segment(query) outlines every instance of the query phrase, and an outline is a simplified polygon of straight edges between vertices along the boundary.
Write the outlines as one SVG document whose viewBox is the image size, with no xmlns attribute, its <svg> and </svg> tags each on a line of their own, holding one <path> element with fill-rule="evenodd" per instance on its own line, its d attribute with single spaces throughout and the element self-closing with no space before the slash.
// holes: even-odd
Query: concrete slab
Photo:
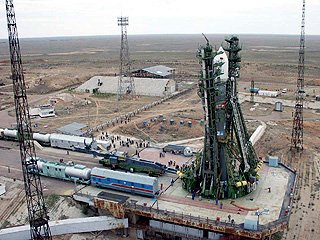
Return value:
<svg viewBox="0 0 320 240">
<path fill-rule="evenodd" d="M 177 211 L 181 211 L 185 214 L 193 214 L 195 213 L 203 217 L 215 218 L 219 217 L 222 221 L 227 220 L 229 214 L 239 223 L 243 223 L 246 216 L 249 215 L 255 215 L 256 211 L 249 211 L 252 209 L 258 209 L 259 211 L 268 210 L 261 215 L 259 220 L 260 224 L 265 224 L 274 221 L 278 219 L 284 206 L 283 207 L 284 198 L 289 197 L 288 190 L 290 181 L 294 179 L 290 176 L 294 174 L 283 167 L 275 168 L 271 168 L 264 164 L 262 169 L 259 173 L 260 177 L 259 183 L 256 190 L 244 197 L 233 200 L 220 200 L 218 207 L 213 200 L 202 199 L 200 202 L 198 196 L 193 202 L 191 198 L 191 194 L 184 190 L 181 186 L 180 180 L 174 183 L 159 199 L 158 208 L 179 212 Z M 220 210 L 220 203 L 223 202 L 223 208 Z M 270 187 L 271 192 L 268 191 Z"/>
<path fill-rule="evenodd" d="M 162 152 L 162 149 L 152 148 L 145 148 L 139 153 L 141 158 L 144 159 L 148 159 L 153 161 L 158 162 L 162 164 L 167 165 L 170 160 L 175 162 L 176 165 L 182 166 L 182 165 L 192 161 L 195 157 L 186 157 L 182 155 L 178 155 L 170 153 L 165 153 L 164 157 L 160 157 L 160 152 Z M 173 167 L 175 166 L 170 166 Z"/>
<path fill-rule="evenodd" d="M 265 163 L 259 173 L 260 179 L 255 191 L 241 198 L 236 199 L 220 200 L 216 206 L 216 200 L 208 199 L 202 199 L 197 196 L 193 201 L 190 193 L 183 189 L 181 180 L 177 179 L 172 186 L 170 185 L 171 179 L 174 175 L 166 175 L 159 178 L 159 181 L 165 183 L 168 188 L 164 187 L 164 191 L 158 199 L 157 204 L 155 199 L 108 190 L 103 190 L 107 192 L 113 192 L 117 194 L 121 194 L 129 197 L 128 201 L 135 201 L 137 205 L 152 207 L 155 209 L 164 210 L 188 216 L 206 218 L 214 220 L 218 218 L 223 222 L 229 222 L 229 216 L 237 224 L 244 224 L 246 217 L 255 216 L 257 210 L 260 212 L 259 223 L 263 225 L 267 224 L 276 220 L 283 215 L 289 201 L 295 174 L 282 165 L 277 168 L 271 168 Z M 83 193 L 96 196 L 102 190 L 94 187 L 89 186 L 79 191 Z M 222 209 L 220 205 L 222 202 Z"/>
</svg>

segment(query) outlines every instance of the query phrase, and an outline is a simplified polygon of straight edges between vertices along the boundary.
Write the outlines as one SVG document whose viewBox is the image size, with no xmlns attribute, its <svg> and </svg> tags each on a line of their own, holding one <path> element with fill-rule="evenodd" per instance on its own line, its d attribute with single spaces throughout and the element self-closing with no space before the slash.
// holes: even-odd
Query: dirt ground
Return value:
<svg viewBox="0 0 320 240">
<path fill-rule="evenodd" d="M 31 119 L 37 126 L 33 131 L 52 132 L 57 128 L 76 121 L 93 127 L 124 113 L 134 110 L 158 99 L 153 97 L 142 97 L 117 103 L 115 95 L 99 97 L 93 95 L 76 93 L 71 89 L 95 75 L 113 75 L 118 72 L 119 58 L 119 38 L 110 36 L 98 38 L 53 39 L 51 38 L 39 40 L 25 39 L 21 41 L 25 75 L 31 107 L 55 102 L 57 117 L 45 119 Z M 302 155 L 289 152 L 292 126 L 292 108 L 286 106 L 283 113 L 273 112 L 273 105 L 263 104 L 256 105 L 246 102 L 241 105 L 246 119 L 258 121 L 248 121 L 247 126 L 250 134 L 264 120 L 267 124 L 267 130 L 255 147 L 258 156 L 277 155 L 285 163 L 298 171 L 297 191 L 294 196 L 294 203 L 288 231 L 284 233 L 283 239 L 317 239 L 320 233 L 320 225 L 319 221 L 320 211 L 317 207 L 320 203 L 320 172 L 319 135 L 320 131 L 319 112 L 307 109 L 304 113 L 304 150 Z M 251 79 L 255 81 L 255 86 L 262 89 L 275 90 L 288 89 L 288 93 L 282 96 L 283 99 L 293 99 L 296 85 L 298 54 L 298 36 L 266 36 L 244 35 L 239 38 L 244 44 L 242 53 L 241 74 L 238 91 L 245 92 L 250 86 Z M 204 113 L 197 92 L 195 84 L 191 92 L 166 102 L 137 115 L 127 124 L 123 123 L 103 130 L 112 133 L 136 137 L 157 143 L 202 137 L 204 132 L 203 127 L 200 123 Z M 161 64 L 176 68 L 176 79 L 179 84 L 190 81 L 196 84 L 200 68 L 198 61 L 195 56 L 198 45 L 204 42 L 201 36 L 189 35 L 173 36 L 133 36 L 129 39 L 133 69 Z M 319 36 L 309 36 L 308 41 L 305 75 L 307 94 L 307 100 L 314 100 L 314 96 L 320 93 Z M 0 87 L 0 111 L 7 108 L 9 115 L 14 116 L 12 109 L 13 101 L 8 56 L 5 51 L 0 57 L 0 80 L 7 85 Z M 15 203 L 9 212 L 3 211 L 2 220 L 7 218 L 20 206 L 16 206 L 22 197 L 21 188 L 15 182 L 8 185 L 16 197 Z M 219 35 L 209 35 L 209 39 L 214 43 L 221 43 L 225 36 Z M 68 236 L 54 239 L 90 239 L 90 235 Z M 25 223 L 25 215 L 15 216 L 9 222 Z M 0 49 L 7 49 L 7 43 L 0 41 Z M 68 212 L 62 212 L 58 217 L 68 216 Z M 175 121 L 174 125 L 170 125 L 171 118 Z M 8 206 L 11 200 L 4 200 Z M 3 115 L 1 111 L 0 128 Z M 192 127 L 187 126 L 190 120 Z M 96 239 L 107 239 L 100 236 Z M 79 208 L 76 212 L 81 215 Z M 184 125 L 179 125 L 182 120 Z M 15 119 L 9 118 L 9 122 Z M 5 206 L 1 204 L 0 209 Z"/>
</svg>

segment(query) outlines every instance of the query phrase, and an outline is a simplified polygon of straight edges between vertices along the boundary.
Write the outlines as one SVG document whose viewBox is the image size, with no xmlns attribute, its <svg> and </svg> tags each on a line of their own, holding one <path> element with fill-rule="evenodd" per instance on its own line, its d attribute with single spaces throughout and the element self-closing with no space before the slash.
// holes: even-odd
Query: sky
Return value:
<svg viewBox="0 0 320 240">
<path fill-rule="evenodd" d="M 117 16 L 129 16 L 128 34 L 197 34 L 201 33 L 214 34 L 300 34 L 302 0 L 230 0 L 226 1 L 208 0 L 197 1 L 192 0 L 74 0 L 12 0 L 15 7 L 19 36 L 23 37 L 83 36 L 98 35 L 117 35 L 121 33 L 117 23 Z M 320 0 L 306 0 L 306 34 L 313 35 L 320 35 Z M 0 38 L 7 38 L 5 0 L 0 0 Z"/>
</svg>

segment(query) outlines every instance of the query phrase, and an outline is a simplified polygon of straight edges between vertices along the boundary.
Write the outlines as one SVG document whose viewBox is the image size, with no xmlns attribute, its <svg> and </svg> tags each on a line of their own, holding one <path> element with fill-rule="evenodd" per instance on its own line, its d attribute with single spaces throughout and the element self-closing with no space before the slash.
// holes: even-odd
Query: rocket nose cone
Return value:
<svg viewBox="0 0 320 240">
<path fill-rule="evenodd" d="M 221 45 L 218 51 L 218 52 L 222 52 L 225 53 L 225 52 L 222 46 Z"/>
</svg>

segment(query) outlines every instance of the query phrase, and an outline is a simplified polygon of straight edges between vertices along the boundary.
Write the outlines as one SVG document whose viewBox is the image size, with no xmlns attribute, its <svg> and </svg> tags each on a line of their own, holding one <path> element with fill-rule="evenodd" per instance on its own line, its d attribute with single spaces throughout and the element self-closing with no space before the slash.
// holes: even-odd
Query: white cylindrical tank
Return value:
<svg viewBox="0 0 320 240">
<path fill-rule="evenodd" d="M 67 166 L 65 169 L 65 174 L 71 176 L 69 177 L 74 177 L 81 178 L 85 180 L 86 180 L 90 179 L 91 175 L 91 169 L 86 167 L 83 165 L 75 165 L 73 166 Z"/>
<path fill-rule="evenodd" d="M 191 148 L 189 147 L 185 147 L 184 150 L 183 154 L 185 155 L 183 156 L 192 156 L 193 154 L 193 152 Z"/>
<path fill-rule="evenodd" d="M 4 133 L 3 131 L 5 137 L 16 138 L 17 138 L 17 130 L 11 129 L 6 128 L 5 130 L 4 128 Z"/>
<path fill-rule="evenodd" d="M 277 111 L 282 112 L 283 110 L 283 106 L 282 102 L 279 102 L 279 101 L 275 103 L 275 107 L 274 110 Z"/>
<path fill-rule="evenodd" d="M 34 133 L 33 133 L 33 139 L 40 142 L 50 143 L 50 136 L 51 134 Z"/>
<path fill-rule="evenodd" d="M 43 170 L 43 166 L 46 162 L 46 161 L 39 159 L 38 158 L 37 165 L 39 170 Z"/>
</svg>

